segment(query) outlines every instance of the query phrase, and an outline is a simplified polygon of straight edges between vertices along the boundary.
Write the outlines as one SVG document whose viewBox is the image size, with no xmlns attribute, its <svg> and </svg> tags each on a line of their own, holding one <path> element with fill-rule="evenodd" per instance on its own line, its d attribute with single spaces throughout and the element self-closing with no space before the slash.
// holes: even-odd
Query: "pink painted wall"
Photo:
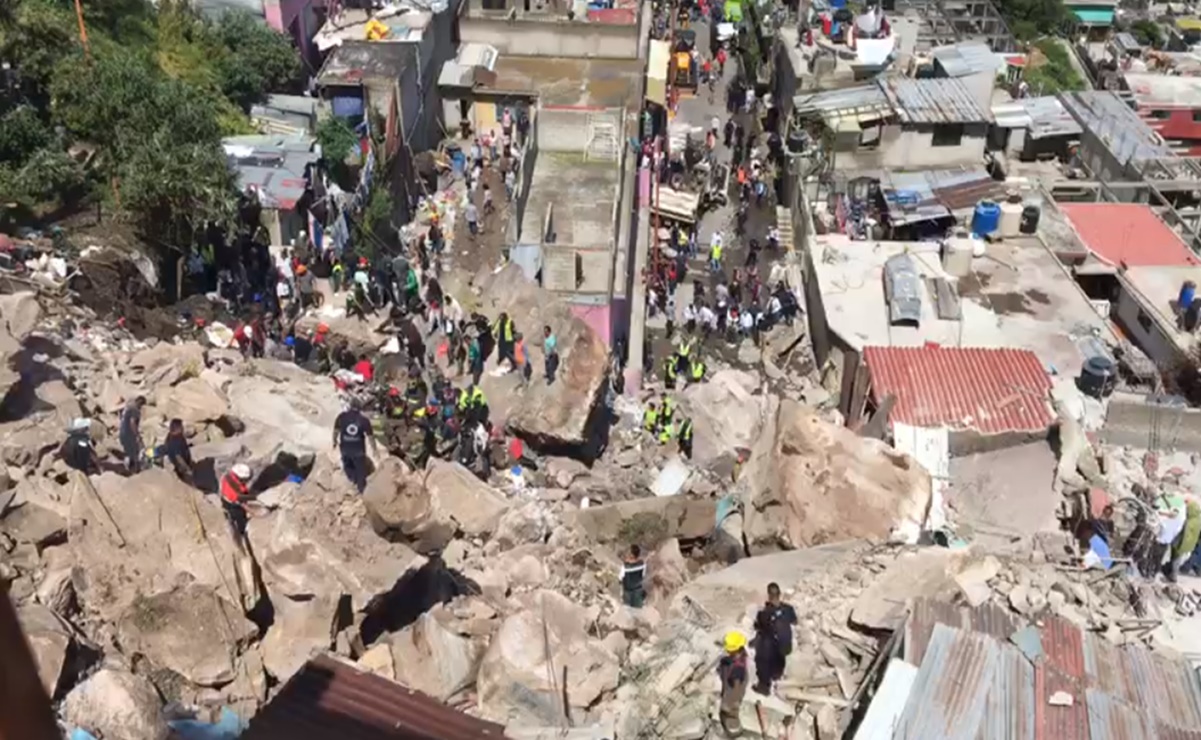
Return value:
<svg viewBox="0 0 1201 740">
<path fill-rule="evenodd" d="M 307 57 L 311 54 L 312 39 L 318 29 L 313 19 L 313 9 L 319 0 L 264 0 L 263 7 L 265 20 L 269 26 L 280 33 L 291 34 L 293 22 L 297 25 L 298 37 L 294 39 L 303 54 Z"/>
<path fill-rule="evenodd" d="M 571 309 L 574 316 L 580 319 L 593 328 L 606 344 L 610 344 L 610 317 L 611 309 L 609 305 L 597 306 L 572 304 Z"/>
</svg>

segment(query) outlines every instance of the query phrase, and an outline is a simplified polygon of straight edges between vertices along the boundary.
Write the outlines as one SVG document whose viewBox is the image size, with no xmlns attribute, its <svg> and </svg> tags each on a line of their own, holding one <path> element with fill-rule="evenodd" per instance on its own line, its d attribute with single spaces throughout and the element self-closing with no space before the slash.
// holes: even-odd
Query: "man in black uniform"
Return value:
<svg viewBox="0 0 1201 740">
<path fill-rule="evenodd" d="M 100 472 L 99 463 L 94 444 L 90 437 L 90 421 L 85 418 L 74 419 L 67 436 L 59 453 L 67 465 L 88 475 Z"/>
<path fill-rule="evenodd" d="M 769 583 L 767 591 L 767 601 L 764 606 L 758 613 L 755 620 L 755 658 L 757 681 L 753 690 L 762 695 L 770 695 L 773 683 L 782 677 L 787 657 L 791 652 L 793 643 L 792 626 L 797 623 L 797 616 L 792 606 L 782 602 L 780 589 L 777 583 Z"/>
<path fill-rule="evenodd" d="M 360 494 L 365 490 L 368 475 L 367 444 L 369 440 L 374 452 L 378 453 L 370 422 L 360 411 L 357 403 L 352 402 L 351 406 L 337 417 L 333 432 L 333 446 L 341 452 L 343 468 L 348 478 L 355 486 Z"/>
<path fill-rule="evenodd" d="M 188 442 L 184 432 L 184 426 L 182 420 L 177 418 L 170 421 L 167 437 L 163 446 L 163 452 L 172 464 L 178 477 L 186 483 L 192 483 L 193 478 L 194 466 Z"/>
</svg>

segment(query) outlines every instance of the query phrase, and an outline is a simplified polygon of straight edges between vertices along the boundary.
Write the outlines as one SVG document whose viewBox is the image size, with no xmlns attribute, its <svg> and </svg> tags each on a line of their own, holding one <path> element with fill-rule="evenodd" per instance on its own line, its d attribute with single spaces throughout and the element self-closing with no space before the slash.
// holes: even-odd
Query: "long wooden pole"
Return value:
<svg viewBox="0 0 1201 740">
<path fill-rule="evenodd" d="M 86 58 L 90 61 L 90 45 L 88 39 L 81 0 L 75 0 L 75 6 L 78 22 L 80 39 L 84 49 Z"/>
</svg>

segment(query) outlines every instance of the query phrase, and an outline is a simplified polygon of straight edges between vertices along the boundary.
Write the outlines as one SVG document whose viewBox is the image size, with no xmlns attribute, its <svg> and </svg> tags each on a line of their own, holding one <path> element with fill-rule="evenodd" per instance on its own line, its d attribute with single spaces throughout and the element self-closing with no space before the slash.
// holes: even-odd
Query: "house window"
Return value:
<svg viewBox="0 0 1201 740">
<path fill-rule="evenodd" d="M 1140 309 L 1137 316 L 1137 321 L 1141 328 L 1148 333 L 1152 332 L 1153 326 L 1151 319 L 1147 313 Z"/>
<path fill-rule="evenodd" d="M 947 124 L 943 125 L 935 125 L 932 138 L 932 145 L 937 147 L 942 146 L 960 146 L 964 131 L 964 126 L 961 124 Z"/>
<path fill-rule="evenodd" d="M 1194 109 L 1192 112 L 1192 118 L 1193 122 L 1197 123 L 1201 123 L 1201 110 Z"/>
<path fill-rule="evenodd" d="M 882 132 L 882 125 L 879 121 L 872 123 L 861 123 L 862 129 L 859 138 L 859 146 L 862 148 L 877 148 L 880 144 Z"/>
<path fill-rule="evenodd" d="M 1150 110 L 1149 113 L 1149 117 L 1156 120 L 1167 120 L 1170 116 L 1170 112 L 1166 110 Z"/>
</svg>

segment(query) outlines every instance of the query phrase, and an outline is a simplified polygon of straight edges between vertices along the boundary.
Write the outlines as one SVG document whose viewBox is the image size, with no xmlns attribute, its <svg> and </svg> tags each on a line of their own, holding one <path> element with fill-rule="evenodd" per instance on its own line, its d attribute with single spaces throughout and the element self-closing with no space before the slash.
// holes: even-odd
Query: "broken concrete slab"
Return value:
<svg viewBox="0 0 1201 740">
<path fill-rule="evenodd" d="M 393 664 L 396 668 L 396 681 L 441 701 L 446 701 L 455 694 L 471 686 L 474 682 L 482 650 L 479 644 L 450 630 L 432 613 L 426 612 L 413 623 L 389 637 Z"/>
<path fill-rule="evenodd" d="M 0 531 L 12 537 L 14 541 L 32 544 L 40 549 L 49 546 L 65 542 L 67 533 L 67 520 L 59 513 L 36 503 L 29 502 L 9 508 L 0 521 Z"/>
<path fill-rule="evenodd" d="M 39 416 L 8 423 L 0 424 L 0 458 L 6 465 L 33 470 L 37 468 L 43 457 L 60 446 L 66 434 L 66 429 L 51 416 Z"/>
<path fill-rule="evenodd" d="M 659 523 L 654 528 L 663 538 L 672 537 L 684 539 L 693 539 L 707 536 L 715 528 L 717 504 L 713 499 L 696 500 L 681 496 L 639 499 L 569 511 L 564 514 L 565 522 L 580 527 L 596 542 L 604 544 L 618 541 L 629 525 L 625 523 L 641 518 Z M 653 546 L 658 542 L 642 542 L 643 546 Z"/>
<path fill-rule="evenodd" d="M 848 539 L 884 540 L 902 526 L 922 525 L 931 500 L 931 480 L 929 474 L 911 458 L 877 440 L 860 437 L 851 430 L 827 422 L 809 408 L 790 400 L 784 400 L 753 451 L 739 479 L 744 505 L 744 531 L 752 554 Z"/>
<path fill-rule="evenodd" d="M 113 620 L 137 598 L 169 591 L 184 579 L 217 590 L 243 611 L 251 610 L 259 596 L 248 556 L 237 549 L 218 501 L 181 482 L 171 471 L 152 469 L 127 478 L 110 472 L 90 479 L 73 472 L 68 547 L 85 576 L 78 585 L 78 594 L 86 609 Z"/>
<path fill-rule="evenodd" d="M 1000 569 L 1000 563 L 992 555 L 972 563 L 955 575 L 955 580 L 969 606 L 976 607 L 988 601 L 992 594 L 992 590 L 988 582 L 996 577 Z"/>
<path fill-rule="evenodd" d="M 560 364 L 555 383 L 535 382 L 506 399 L 498 391 L 505 385 L 486 375 L 482 385 L 498 418 L 505 419 L 508 427 L 537 449 L 545 451 L 573 451 L 584 458 L 597 454 L 593 432 L 600 419 L 596 412 L 607 382 L 609 366 L 609 350 L 604 340 L 583 321 L 575 316 L 568 304 L 526 279 L 520 267 L 512 265 L 477 279 L 481 295 L 489 301 L 480 311 L 493 318 L 506 311 L 519 331 L 523 332 L 532 351 L 532 365 L 542 367 L 539 338 L 542 326 L 550 326 L 557 336 Z"/>
<path fill-rule="evenodd" d="M 599 640 L 588 636 L 589 612 L 556 592 L 543 590 L 531 595 L 528 607 L 508 617 L 494 636 L 480 665 L 477 686 L 480 709 L 486 716 L 505 721 L 517 720 L 527 724 L 554 725 L 561 716 L 562 697 L 566 695 L 574 712 L 585 710 L 603 694 L 617 687 L 620 668 L 618 658 Z M 561 683 L 566 674 L 566 686 Z"/>
<path fill-rule="evenodd" d="M 951 599 L 959 589 L 955 576 L 981 558 L 969 551 L 954 551 L 939 547 L 928 547 L 914 553 L 902 553 L 861 593 L 852 606 L 851 619 L 855 624 L 872 629 L 894 629 L 906 614 L 909 600 L 922 597 Z M 982 566 L 986 573 L 988 566 Z"/>
<path fill-rule="evenodd" d="M 509 501 L 495 489 L 482 481 L 461 464 L 437 459 L 431 459 L 426 470 L 424 482 L 428 495 L 436 501 L 439 508 L 448 514 L 463 534 L 475 537 L 486 535 L 494 531 L 501 516 L 509 507 Z"/>
<path fill-rule="evenodd" d="M 36 662 L 39 677 L 48 696 L 53 698 L 56 694 L 66 661 L 67 653 L 73 641 L 72 631 L 69 625 L 53 611 L 45 606 L 34 604 L 27 604 L 18 609 L 17 617 Z"/>
<path fill-rule="evenodd" d="M 314 375 L 282 382 L 274 380 L 267 374 L 240 375 L 230 382 L 225 391 L 231 408 L 247 426 L 247 433 L 262 429 L 272 433 L 275 439 L 284 441 L 295 451 L 330 454 L 331 434 L 336 417 L 343 409 L 343 403 L 333 388 L 329 379 Z M 278 361 L 260 361 L 269 365 Z"/>
<path fill-rule="evenodd" d="M 198 377 L 205 366 L 204 349 L 198 344 L 189 342 L 178 344 L 160 342 L 132 355 L 127 364 L 127 369 L 130 373 L 129 380 L 149 388 L 156 388 L 173 385 L 182 380 Z"/>
<path fill-rule="evenodd" d="M 684 600 L 691 600 L 707 611 L 720 623 L 738 624 L 752 607 L 765 598 L 767 584 L 777 582 L 785 592 L 807 580 L 858 561 L 865 548 L 862 542 L 849 541 L 742 559 L 729 567 L 701 575 L 681 588 L 672 600 L 671 614 L 685 616 L 688 612 Z"/>
<path fill-rule="evenodd" d="M 670 538 L 662 543 L 646 560 L 647 569 L 646 604 L 663 612 L 667 610 L 675 593 L 686 583 L 689 577 L 687 562 L 680 550 L 678 538 Z"/>
<path fill-rule="evenodd" d="M 157 692 L 148 681 L 127 672 L 103 668 L 73 689 L 67 696 L 62 707 L 63 720 L 71 726 L 82 728 L 101 738 L 118 738 L 122 740 L 166 740 L 169 730 L 161 711 L 161 705 Z"/>
</svg>

